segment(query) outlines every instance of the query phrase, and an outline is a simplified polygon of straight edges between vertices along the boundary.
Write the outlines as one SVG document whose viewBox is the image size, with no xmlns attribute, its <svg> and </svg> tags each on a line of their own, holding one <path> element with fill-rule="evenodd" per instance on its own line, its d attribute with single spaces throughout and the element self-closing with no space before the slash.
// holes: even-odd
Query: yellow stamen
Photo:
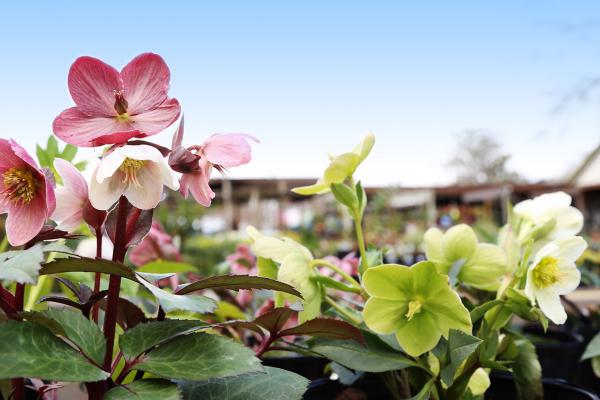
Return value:
<svg viewBox="0 0 600 400">
<path fill-rule="evenodd" d="M 560 277 L 560 270 L 558 267 L 558 260 L 553 257 L 547 256 L 542 259 L 534 268 L 532 272 L 532 276 L 533 282 L 536 287 L 543 288 L 549 287 L 558 281 Z"/>
<path fill-rule="evenodd" d="M 137 160 L 129 158 L 126 158 L 123 162 L 119 168 L 120 171 L 124 173 L 123 182 L 128 182 L 133 184 L 138 187 L 141 186 L 137 178 L 138 171 L 145 165 L 146 161 L 144 160 Z"/>
<path fill-rule="evenodd" d="M 26 168 L 19 169 L 13 167 L 3 173 L 3 179 L 4 189 L 3 194 L 9 199 L 15 203 L 21 201 L 25 204 L 30 203 L 36 196 L 40 183 L 34 173 L 34 172 Z"/>
<path fill-rule="evenodd" d="M 410 300 L 408 307 L 408 311 L 405 315 L 408 320 L 410 321 L 413 317 L 415 315 L 421 312 L 422 304 L 419 300 L 412 300 L 411 302 Z"/>
<path fill-rule="evenodd" d="M 131 120 L 131 119 L 128 113 L 120 113 L 122 114 L 118 114 L 115 118 L 118 122 L 130 122 Z"/>
</svg>

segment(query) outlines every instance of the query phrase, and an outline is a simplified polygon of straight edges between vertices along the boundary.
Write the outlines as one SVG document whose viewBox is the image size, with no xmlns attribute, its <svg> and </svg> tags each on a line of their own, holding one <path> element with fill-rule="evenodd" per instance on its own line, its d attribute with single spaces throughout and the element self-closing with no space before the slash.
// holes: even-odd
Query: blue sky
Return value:
<svg viewBox="0 0 600 400">
<path fill-rule="evenodd" d="M 186 117 L 187 142 L 200 142 L 211 133 L 246 132 L 261 138 L 252 163 L 231 172 L 233 177 L 316 177 L 327 163 L 326 154 L 347 151 L 368 131 L 376 133 L 377 145 L 359 175 L 369 184 L 420 185 L 451 182 L 453 174 L 445 165 L 452 154 L 456 135 L 467 129 L 492 130 L 512 157 L 510 166 L 532 179 L 558 178 L 580 162 L 581 157 L 600 143 L 600 102 L 594 92 L 587 102 L 574 104 L 559 113 L 552 112 L 563 96 L 588 80 L 600 77 L 600 5 L 596 2 L 575 1 L 429 2 L 372 1 L 174 2 L 71 2 L 5 2 L 0 5 L 0 84 L 2 91 L 0 98 L 0 137 L 13 137 L 31 149 L 51 133 L 51 121 L 63 109 L 73 105 L 66 88 L 67 70 L 74 59 L 82 54 L 98 57 L 120 69 L 135 55 L 149 50 L 163 55 L 172 72 L 171 95 L 181 101 Z M 165 135 L 155 139 L 166 144 L 171 139 Z"/>
</svg>

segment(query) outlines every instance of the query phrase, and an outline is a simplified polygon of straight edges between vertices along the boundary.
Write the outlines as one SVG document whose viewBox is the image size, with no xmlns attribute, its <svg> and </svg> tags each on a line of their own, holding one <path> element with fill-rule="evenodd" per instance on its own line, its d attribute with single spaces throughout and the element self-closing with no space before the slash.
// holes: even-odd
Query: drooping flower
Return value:
<svg viewBox="0 0 600 400">
<path fill-rule="evenodd" d="M 277 276 L 277 280 L 287 283 L 297 289 L 303 296 L 303 305 L 304 309 L 299 314 L 299 321 L 300 323 L 316 317 L 320 314 L 320 307 L 322 299 L 322 291 L 320 285 L 310 278 L 315 275 L 311 265 L 313 257 L 309 250 L 300 244 L 288 238 L 284 238 L 280 239 L 263 235 L 253 227 L 247 227 L 247 233 L 252 242 L 251 247 L 253 252 L 256 256 L 272 260 L 279 265 Z M 295 297 L 290 299 L 294 301 Z"/>
<path fill-rule="evenodd" d="M 250 140 L 258 142 L 253 136 L 245 134 L 215 134 L 209 137 L 201 146 L 191 146 L 188 150 L 182 147 L 184 125 L 182 120 L 180 126 L 173 139 L 172 152 L 169 159 L 169 165 L 175 170 L 183 174 L 180 183 L 180 192 L 186 199 L 190 192 L 198 203 L 206 207 L 210 206 L 215 194 L 210 187 L 209 183 L 213 167 L 222 172 L 228 168 L 244 165 L 251 160 L 251 153 Z"/>
<path fill-rule="evenodd" d="M 563 324 L 566 320 L 567 316 L 559 297 L 572 292 L 579 286 L 581 275 L 575 264 L 575 262 L 588 246 L 585 240 L 578 236 L 556 240 L 547 244 L 536 253 L 533 263 L 528 267 L 525 289 L 525 293 L 532 303 L 537 304 L 543 313 L 556 324 Z"/>
<path fill-rule="evenodd" d="M 54 162 L 54 166 L 62 180 L 63 185 L 56 188 L 55 192 L 57 200 L 57 206 L 51 218 L 58 223 L 57 228 L 67 231 L 71 231 L 79 226 L 83 220 L 83 211 L 88 199 L 88 185 L 85 179 L 77 169 L 69 162 L 58 157 Z"/>
<path fill-rule="evenodd" d="M 154 147 L 147 145 L 126 145 L 121 147 L 117 147 L 103 157 L 93 173 L 90 185 L 90 202 L 96 209 L 107 210 L 118 200 L 121 195 L 125 196 L 134 207 L 144 210 L 155 208 L 161 200 L 164 185 L 174 190 L 179 188 L 178 182 L 174 173 L 168 166 L 161 153 Z"/>
<path fill-rule="evenodd" d="M 55 135 L 69 144 L 88 147 L 123 143 L 134 137 L 141 138 L 159 133 L 175 122 L 180 114 L 180 106 L 177 100 L 167 96 L 170 78 L 169 68 L 159 54 L 145 53 L 137 56 L 124 67 L 120 72 L 98 59 L 91 57 L 80 57 L 71 66 L 68 78 L 68 87 L 76 106 L 63 111 L 53 122 L 53 128 Z"/>
<path fill-rule="evenodd" d="M 332 184 L 338 183 L 342 183 L 353 175 L 358 166 L 363 162 L 370 152 L 374 144 L 375 139 L 373 134 L 368 134 L 353 150 L 352 152 L 344 153 L 336 157 L 332 157 L 329 165 L 324 172 L 323 176 L 317 180 L 315 184 L 309 186 L 299 187 L 292 189 L 295 193 L 303 195 L 323 194 L 329 191 Z"/>
<path fill-rule="evenodd" d="M 520 219 L 520 223 L 518 233 L 518 239 L 523 243 L 531 238 L 535 240 L 545 240 L 546 243 L 552 240 L 571 237 L 579 233 L 583 227 L 583 215 L 579 210 L 571 205 L 572 200 L 571 196 L 563 192 L 555 192 L 538 196 L 534 198 L 523 201 L 515 205 L 513 209 L 514 214 Z"/>
<path fill-rule="evenodd" d="M 0 174 L 2 178 L 0 182 L 0 213 L 7 213 L 6 232 L 10 245 L 17 246 L 25 244 L 39 233 L 45 222 L 54 211 L 56 204 L 53 183 L 46 175 L 45 171 L 39 168 L 37 164 L 24 148 L 19 145 L 13 140 L 0 139 Z"/>
<path fill-rule="evenodd" d="M 130 260 L 134 265 L 139 267 L 153 261 L 161 260 L 181 262 L 183 259 L 178 248 L 173 242 L 173 238 L 165 232 L 159 222 L 154 221 L 149 232 L 144 238 L 141 243 L 134 248 L 130 253 Z"/>
<path fill-rule="evenodd" d="M 449 285 L 447 276 L 438 273 L 434 264 L 428 261 L 422 261 L 411 267 L 391 264 L 383 265 L 368 269 L 363 276 L 363 284 L 370 297 L 365 306 L 363 314 L 366 325 L 377 334 L 389 334 L 394 333 L 401 347 L 410 355 L 416 357 L 434 348 L 442 336 L 447 337 L 450 329 L 456 329 L 470 334 L 472 327 L 469 311 L 465 308 L 458 295 Z"/>
<path fill-rule="evenodd" d="M 464 224 L 460 224 L 450 228 L 445 234 L 436 228 L 431 228 L 425 233 L 424 240 L 427 259 L 434 262 L 440 273 L 448 275 L 458 271 L 458 281 L 470 286 L 484 290 L 496 290 L 499 286 L 502 278 L 507 268 L 507 258 L 503 250 L 498 246 L 486 243 L 479 243 L 472 228 Z"/>
</svg>

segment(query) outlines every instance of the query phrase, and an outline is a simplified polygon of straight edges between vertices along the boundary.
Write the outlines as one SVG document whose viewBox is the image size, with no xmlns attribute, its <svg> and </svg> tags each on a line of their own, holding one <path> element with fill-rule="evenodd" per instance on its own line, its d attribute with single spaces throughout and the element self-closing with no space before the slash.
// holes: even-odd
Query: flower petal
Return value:
<svg viewBox="0 0 600 400">
<path fill-rule="evenodd" d="M 406 300 L 412 298 L 414 294 L 412 270 L 408 267 L 394 264 L 387 264 L 367 269 L 363 276 L 363 284 L 369 295 L 384 299 L 395 300 Z"/>
<path fill-rule="evenodd" d="M 560 269 L 560 277 L 558 281 L 552 286 L 558 295 L 564 295 L 572 292 L 579 286 L 581 279 L 581 274 L 577 267 L 573 265 L 573 266 Z"/>
<path fill-rule="evenodd" d="M 125 158 L 130 158 L 136 160 L 147 160 L 152 161 L 158 163 L 164 162 L 164 158 L 159 150 L 152 146 L 148 145 L 127 145 L 114 150 Z"/>
<path fill-rule="evenodd" d="M 207 164 L 200 159 L 200 164 L 204 166 L 200 171 L 189 173 L 184 175 L 181 181 L 180 188 L 181 193 L 186 197 L 189 190 L 190 191 L 195 200 L 200 204 L 206 207 L 210 206 L 215 194 L 209 186 L 209 177 L 206 172 Z"/>
<path fill-rule="evenodd" d="M 375 297 L 371 297 L 366 303 L 364 309 L 363 314 L 366 325 L 373 331 L 379 334 L 388 334 L 396 332 L 401 319 L 406 319 L 405 315 L 408 310 L 408 300 L 397 300 L 383 299 Z"/>
<path fill-rule="evenodd" d="M 555 243 L 559 246 L 559 251 L 558 255 L 561 262 L 565 262 L 569 264 L 574 263 L 583 253 L 587 247 L 587 243 L 582 237 L 577 236 L 568 238 L 556 240 Z"/>
<path fill-rule="evenodd" d="M 554 216 L 556 223 L 556 225 L 550 234 L 551 238 L 558 239 L 572 236 L 577 234 L 583 229 L 584 222 L 583 214 L 575 207 L 570 206 L 556 211 Z"/>
<path fill-rule="evenodd" d="M 75 194 L 68 187 L 61 187 L 56 190 L 57 200 L 57 206 L 50 218 L 57 222 L 60 228 L 69 231 L 72 229 L 77 227 L 80 223 L 82 219 L 82 214 L 84 205 L 87 198 L 83 199 Z M 74 221 L 76 215 L 81 220 L 79 221 Z"/>
<path fill-rule="evenodd" d="M 164 60 L 159 55 L 152 53 L 144 53 L 139 55 L 132 60 L 122 69 L 121 74 L 124 90 L 124 96 L 128 103 L 128 113 L 132 116 L 155 108 L 166 100 L 169 87 L 170 75 L 170 71 Z"/>
<path fill-rule="evenodd" d="M 98 182 L 97 176 L 100 165 L 99 165 L 94 172 L 90 181 L 89 198 L 91 205 L 98 210 L 108 210 L 119 198 L 124 192 L 126 187 L 126 183 L 119 174 L 115 174 L 115 175 L 102 180 L 102 182 Z"/>
<path fill-rule="evenodd" d="M 11 202 L 8 206 L 8 214 L 6 222 L 6 232 L 9 243 L 13 246 L 19 246 L 26 243 L 38 234 L 47 218 L 47 210 L 45 200 L 41 197 L 37 196 L 28 204 L 16 204 Z"/>
<path fill-rule="evenodd" d="M 97 183 L 101 183 L 105 180 L 113 176 L 118 169 L 123 163 L 127 157 L 118 149 L 114 150 L 106 155 L 101 159 L 97 168 L 97 171 L 91 181 L 96 181 Z"/>
<path fill-rule="evenodd" d="M 251 159 L 251 148 L 247 140 L 259 141 L 255 138 L 246 134 L 215 134 L 207 139 L 202 146 L 202 151 L 205 158 L 211 163 L 223 166 L 227 168 L 239 166 L 248 163 Z"/>
<path fill-rule="evenodd" d="M 21 158 L 15 154 L 11 141 L 4 139 L 0 139 L 0 169 L 4 171 L 13 167 L 17 167 L 17 168 L 26 166 L 27 163 Z"/>
<path fill-rule="evenodd" d="M 423 311 L 431 314 L 441 332 L 444 336 L 448 335 L 450 329 L 456 329 L 470 334 L 472 329 L 472 324 L 469 312 L 462 303 L 458 294 L 449 288 L 446 290 L 438 292 L 436 296 L 427 298 L 423 305 Z"/>
<path fill-rule="evenodd" d="M 76 167 L 75 167 L 69 162 L 60 158 L 56 158 L 54 161 L 54 166 L 61 178 L 62 179 L 64 188 L 70 192 L 74 196 L 78 198 L 83 202 L 87 199 L 88 193 L 88 186 L 85 179 Z"/>
<path fill-rule="evenodd" d="M 503 250 L 498 246 L 486 243 L 481 243 L 478 247 L 475 257 L 468 263 L 463 266 L 459 274 L 459 280 L 470 286 L 484 290 L 489 290 L 494 291 L 498 288 L 501 279 L 507 268 L 507 258 Z"/>
<path fill-rule="evenodd" d="M 65 110 L 53 121 L 53 130 L 56 136 L 67 143 L 77 146 L 84 147 L 93 147 L 108 144 L 122 143 L 133 137 L 144 137 L 146 135 L 132 127 L 132 124 L 125 122 L 119 122 L 114 117 L 94 116 L 89 116 L 80 111 L 76 106 Z"/>
<path fill-rule="evenodd" d="M 176 122 L 179 117 L 181 109 L 179 102 L 175 99 L 169 99 L 155 109 L 139 114 L 132 116 L 132 126 L 136 129 L 140 131 L 146 136 L 153 135 L 162 132 Z"/>
<path fill-rule="evenodd" d="M 431 315 L 425 311 L 414 315 L 410 321 L 404 318 L 400 320 L 400 325 L 396 332 L 396 337 L 403 350 L 411 356 L 416 357 L 434 348 L 440 340 L 441 333 L 436 323 Z"/>
<path fill-rule="evenodd" d="M 441 230 L 437 228 L 430 228 L 425 232 L 424 239 L 425 251 L 427 259 L 433 262 L 438 263 L 444 263 L 444 257 L 442 244 L 443 240 L 443 234 Z"/>
<path fill-rule="evenodd" d="M 535 288 L 535 296 L 538 304 L 542 312 L 552 321 L 556 324 L 562 324 L 567 320 L 567 315 L 561 303 L 559 294 L 551 287 L 545 288 Z"/>
<path fill-rule="evenodd" d="M 117 115 L 114 106 L 115 101 L 114 90 L 121 90 L 122 86 L 118 71 L 112 67 L 98 59 L 92 57 L 84 56 L 75 60 L 70 69 L 68 77 L 68 85 L 70 93 L 79 110 L 89 116 L 108 117 Z"/>
<path fill-rule="evenodd" d="M 152 209 L 157 206 L 161 199 L 163 191 L 163 186 L 160 167 L 157 163 L 150 161 L 136 172 L 136 178 L 139 184 L 139 185 L 129 183 L 124 192 L 124 194 L 134 207 L 144 210 Z"/>
<path fill-rule="evenodd" d="M 450 261 L 455 261 L 461 259 L 468 260 L 476 254 L 478 242 L 477 238 L 472 228 L 464 224 L 460 224 L 452 227 L 444 234 L 442 247 L 443 246 L 445 258 Z"/>
</svg>

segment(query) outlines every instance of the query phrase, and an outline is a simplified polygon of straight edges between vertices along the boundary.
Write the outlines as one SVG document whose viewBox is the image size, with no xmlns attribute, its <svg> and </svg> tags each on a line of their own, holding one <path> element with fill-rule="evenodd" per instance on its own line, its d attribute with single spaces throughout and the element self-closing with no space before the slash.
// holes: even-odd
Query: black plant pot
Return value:
<svg viewBox="0 0 600 400">
<path fill-rule="evenodd" d="M 302 399 L 307 400 L 392 400 L 384 384 L 374 376 L 371 376 L 358 382 L 351 387 L 345 386 L 336 381 L 329 380 L 328 378 L 322 378 L 312 382 L 309 388 Z M 545 400 L 600 400 L 596 395 L 590 392 L 561 381 L 553 379 L 545 379 L 544 384 Z M 517 393 L 512 376 L 508 375 L 497 375 L 493 374 L 491 378 L 492 385 L 488 390 L 485 397 L 486 400 L 513 400 L 517 399 Z"/>
<path fill-rule="evenodd" d="M 296 357 L 266 357 L 262 359 L 264 365 L 282 369 L 296 373 L 310 380 L 314 380 L 325 377 L 326 375 L 324 371 L 326 366 L 329 362 L 327 359 L 318 357 L 302 356 Z"/>
</svg>

